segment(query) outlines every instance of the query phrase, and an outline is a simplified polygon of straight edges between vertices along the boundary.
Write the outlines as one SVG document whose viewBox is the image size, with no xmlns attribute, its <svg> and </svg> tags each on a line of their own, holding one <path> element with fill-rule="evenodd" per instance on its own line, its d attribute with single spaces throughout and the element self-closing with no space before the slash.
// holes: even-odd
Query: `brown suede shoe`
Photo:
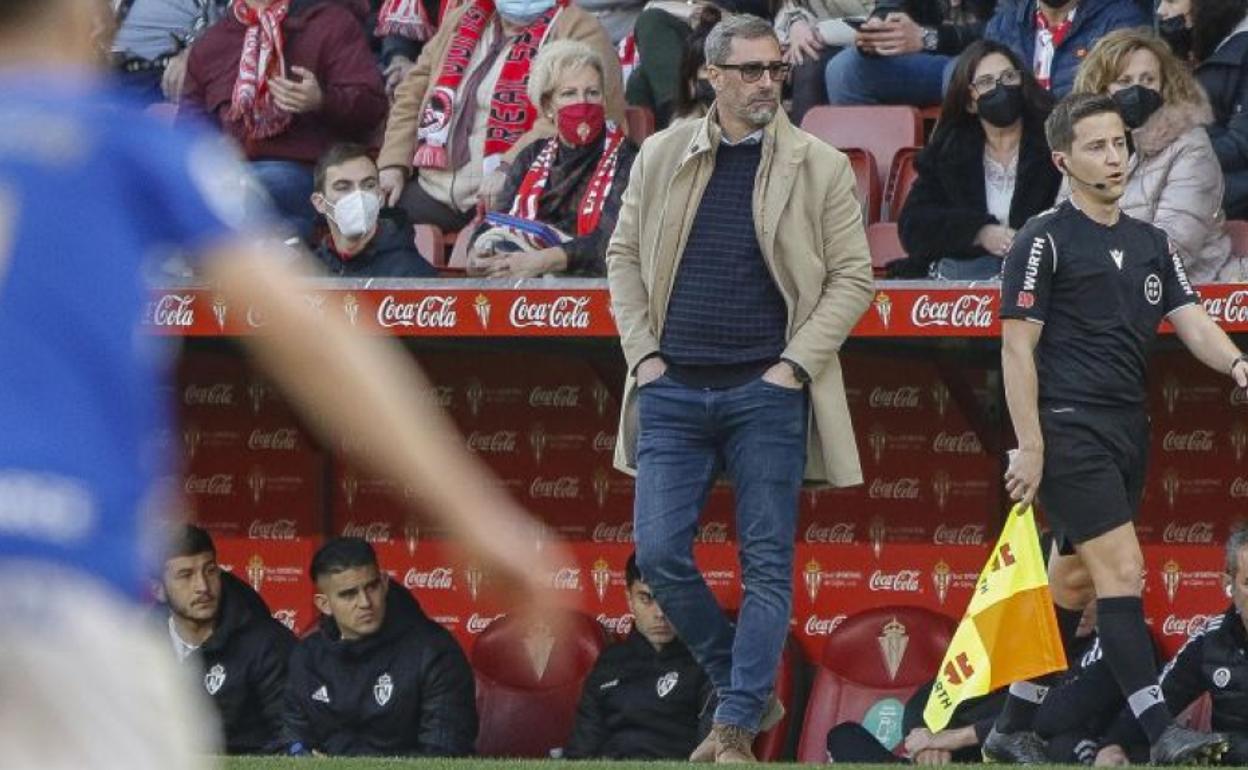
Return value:
<svg viewBox="0 0 1248 770">
<path fill-rule="evenodd" d="M 716 738 L 716 733 L 713 729 L 694 750 L 689 757 L 689 761 L 695 763 L 708 763 L 716 761 L 718 746 Z M 785 716 L 786 710 L 784 706 L 773 693 L 768 699 L 765 711 L 761 719 L 759 732 L 765 732 L 776 726 Z"/>
<path fill-rule="evenodd" d="M 716 734 L 717 748 L 715 759 L 716 764 L 745 763 L 753 763 L 757 761 L 752 752 L 752 744 L 754 740 L 755 734 L 743 728 L 731 725 L 716 724 L 712 731 Z"/>
</svg>

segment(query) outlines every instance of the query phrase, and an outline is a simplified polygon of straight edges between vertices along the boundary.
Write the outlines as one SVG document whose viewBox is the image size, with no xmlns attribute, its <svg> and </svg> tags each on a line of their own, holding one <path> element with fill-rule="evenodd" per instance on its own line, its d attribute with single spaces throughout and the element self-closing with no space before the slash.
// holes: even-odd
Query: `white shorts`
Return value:
<svg viewBox="0 0 1248 770">
<path fill-rule="evenodd" d="M 217 764 L 210 754 L 219 750 L 219 729 L 215 713 L 183 668 L 176 663 L 167 633 L 162 636 L 139 607 L 82 575 L 39 563 L 0 560 L 0 748 L 3 767 L 78 770 L 85 768 L 140 770 L 205 769 Z"/>
</svg>

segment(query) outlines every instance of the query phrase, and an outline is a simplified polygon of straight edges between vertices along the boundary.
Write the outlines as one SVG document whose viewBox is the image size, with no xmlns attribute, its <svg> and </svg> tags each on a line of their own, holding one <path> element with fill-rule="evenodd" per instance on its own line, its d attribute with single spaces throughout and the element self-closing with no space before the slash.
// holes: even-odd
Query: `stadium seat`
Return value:
<svg viewBox="0 0 1248 770">
<path fill-rule="evenodd" d="M 753 751 L 758 761 L 769 762 L 781 760 L 794 717 L 796 704 L 795 697 L 797 688 L 796 673 L 802 661 L 800 650 L 794 638 L 790 635 L 786 641 L 776 679 L 775 695 L 786 708 L 785 717 L 770 730 L 756 736 L 753 746 Z"/>
<path fill-rule="evenodd" d="M 890 105 L 886 106 L 817 106 L 807 112 L 802 122 L 803 129 L 840 149 L 855 147 L 867 150 L 875 158 L 879 186 L 884 190 L 887 180 L 884 176 L 891 169 L 893 159 L 898 150 L 908 147 L 918 147 L 924 144 L 923 124 L 919 111 L 911 106 Z"/>
<path fill-rule="evenodd" d="M 1248 221 L 1238 220 L 1227 220 L 1225 223 L 1225 229 L 1231 240 L 1232 246 L 1231 252 L 1233 256 L 1242 257 L 1248 256 Z"/>
<path fill-rule="evenodd" d="M 868 152 L 860 148 L 846 148 L 842 150 L 849 160 L 855 177 L 859 199 L 862 204 L 864 224 L 870 224 L 878 221 L 882 198 L 882 188 L 880 184 L 874 157 Z"/>
<path fill-rule="evenodd" d="M 563 746 L 570 735 L 583 683 L 606 643 L 604 631 L 594 618 L 569 609 L 558 623 L 548 627 L 507 617 L 494 621 L 478 638 L 472 650 L 471 661 L 476 681 L 476 700 L 480 723 L 476 749 L 481 756 L 547 757 L 551 749 Z"/>
<path fill-rule="evenodd" d="M 833 726 L 849 721 L 861 723 L 893 750 L 901 746 L 901 723 L 905 702 L 919 686 L 934 676 L 956 626 L 954 619 L 925 608 L 908 606 L 876 608 L 850 617 L 829 636 L 816 672 L 806 710 L 797 758 L 802 763 L 826 763 L 826 735 Z"/>
<path fill-rule="evenodd" d="M 893 160 L 893 165 L 889 175 L 889 185 L 886 195 L 886 207 L 882 215 L 882 221 L 897 222 L 903 206 L 908 195 L 918 178 L 916 163 L 916 157 L 921 148 L 915 147 L 899 149 Z"/>
<path fill-rule="evenodd" d="M 906 253 L 899 239 L 898 225 L 894 222 L 877 222 L 867 227 L 867 238 L 872 260 L 872 266 L 877 275 L 883 274 L 888 263 L 894 260 L 905 258 Z"/>
<path fill-rule="evenodd" d="M 635 144 L 640 145 L 647 138 L 655 132 L 655 117 L 651 110 L 645 107 L 629 106 L 625 110 L 625 131 L 628 136 Z"/>
</svg>

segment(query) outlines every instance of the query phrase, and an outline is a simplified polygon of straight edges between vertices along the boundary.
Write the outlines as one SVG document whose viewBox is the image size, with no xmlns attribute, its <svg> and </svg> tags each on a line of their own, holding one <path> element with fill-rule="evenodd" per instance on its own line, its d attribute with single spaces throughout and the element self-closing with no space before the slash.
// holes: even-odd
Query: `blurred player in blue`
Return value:
<svg viewBox="0 0 1248 770">
<path fill-rule="evenodd" d="M 158 509 L 157 480 L 169 472 L 152 441 L 167 419 L 161 384 L 167 364 L 156 341 L 140 329 L 147 296 L 141 278 L 146 262 L 182 253 L 233 302 L 262 309 L 273 333 L 250 341 L 258 362 L 315 424 L 331 433 L 351 432 L 368 451 L 359 461 L 421 492 L 423 505 L 449 533 L 522 593 L 540 593 L 542 571 L 532 551 L 513 547 L 533 532 L 529 518 L 485 479 L 444 416 L 414 397 L 429 387 L 398 346 L 354 335 L 343 324 L 316 316 L 297 292 L 301 274 L 244 221 L 243 166 L 214 136 L 174 131 L 119 104 L 96 61 L 112 23 L 107 0 L 0 0 L 0 748 L 3 766 L 41 768 L 196 768 L 213 732 L 188 703 L 166 659 L 169 641 L 145 637 L 134 606 L 155 548 L 150 512 Z"/>
</svg>

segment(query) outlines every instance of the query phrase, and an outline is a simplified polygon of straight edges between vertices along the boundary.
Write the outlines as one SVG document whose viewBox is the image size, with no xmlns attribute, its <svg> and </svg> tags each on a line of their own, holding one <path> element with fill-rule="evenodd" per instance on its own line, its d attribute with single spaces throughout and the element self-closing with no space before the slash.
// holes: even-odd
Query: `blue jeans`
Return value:
<svg viewBox="0 0 1248 770">
<path fill-rule="evenodd" d="M 256 160 L 249 163 L 250 172 L 268 194 L 273 208 L 277 214 L 291 230 L 305 240 L 311 237 L 316 215 L 310 199 L 313 189 L 313 172 L 310 166 L 296 161 L 274 160 Z"/>
<path fill-rule="evenodd" d="M 721 390 L 688 388 L 666 375 L 639 390 L 639 436 L 634 529 L 638 566 L 668 619 L 720 693 L 714 721 L 757 731 L 774 679 L 789 628 L 797 509 L 806 456 L 808 397 L 806 391 L 788 389 L 757 379 L 740 386 Z M 738 544 L 745 593 L 734 630 L 694 563 L 692 546 L 699 518 L 713 483 L 722 468 L 734 485 Z"/>
<path fill-rule="evenodd" d="M 854 105 L 893 104 L 923 106 L 938 104 L 942 101 L 944 69 L 952 57 L 929 53 L 918 53 L 895 56 L 864 56 L 855 48 L 847 48 L 830 60 L 825 70 L 825 76 L 829 105 Z"/>
</svg>

